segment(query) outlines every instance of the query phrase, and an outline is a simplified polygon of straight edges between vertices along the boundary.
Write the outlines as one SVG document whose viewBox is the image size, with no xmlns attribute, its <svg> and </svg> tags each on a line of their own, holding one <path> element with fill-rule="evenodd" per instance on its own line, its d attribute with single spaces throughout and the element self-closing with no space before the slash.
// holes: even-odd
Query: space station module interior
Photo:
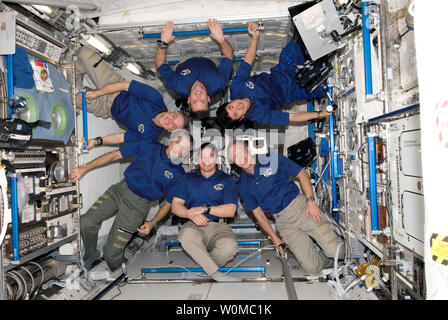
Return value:
<svg viewBox="0 0 448 320">
<path fill-rule="evenodd" d="M 137 1 L 133 0 L 25 1 L 17 0 L 0 2 L 0 53 L 2 57 L 0 77 L 1 134 L 0 203 L 0 300 L 91 300 L 95 299 L 202 300 L 424 300 L 448 298 L 448 217 L 446 206 L 448 171 L 448 106 L 445 75 L 448 70 L 443 39 L 433 40 L 432 33 L 448 31 L 448 20 L 442 15 L 448 8 L 446 1 L 401 0 L 241 1 L 233 0 Z M 246 141 L 252 154 L 278 153 L 301 165 L 308 173 L 323 222 L 331 226 L 342 241 L 337 250 L 345 250 L 344 256 L 319 274 L 307 274 L 291 252 L 277 250 L 252 214 L 240 200 L 235 216 L 228 220 L 238 242 L 238 253 L 222 270 L 240 280 L 228 287 L 205 276 L 179 243 L 180 220 L 170 213 L 146 235 L 134 232 L 124 251 L 125 264 L 111 271 L 101 257 L 114 217 L 103 222 L 98 234 L 99 258 L 89 271 L 84 267 L 80 222 L 88 209 L 97 203 L 107 188 L 121 181 L 130 161 L 122 160 L 92 170 L 79 181 L 71 182 L 69 175 L 73 169 L 118 148 L 104 145 L 87 150 L 83 141 L 125 131 L 113 118 L 99 117 L 87 111 L 84 92 L 96 89 L 93 79 L 85 74 L 81 88 L 75 86 L 79 49 L 86 47 L 119 76 L 128 81 L 136 80 L 157 89 L 169 111 L 184 108 L 177 96 L 162 81 L 154 60 L 162 28 L 166 22 L 173 21 L 175 39 L 167 49 L 166 62 L 173 68 L 190 57 L 221 58 L 220 48 L 210 37 L 207 22 L 210 17 L 218 20 L 234 52 L 233 73 L 238 70 L 249 44 L 248 23 L 257 23 L 260 34 L 252 74 L 267 72 L 278 63 L 282 49 L 294 38 L 300 39 L 307 53 L 307 60 L 296 68 L 296 82 L 308 91 L 323 88 L 326 96 L 310 100 L 293 102 L 282 108 L 289 113 L 327 110 L 331 116 L 285 126 L 264 125 L 247 121 L 238 138 Z M 228 137 L 222 131 L 198 123 L 190 123 L 194 147 L 206 142 L 222 146 Z M 220 105 L 231 100 L 228 87 L 210 103 L 210 119 L 214 118 Z M 241 172 L 232 167 L 223 152 L 218 167 L 237 181 Z M 152 202 L 146 221 L 151 221 L 163 203 L 163 199 Z M 167 145 L 169 136 L 163 133 L 158 141 Z M 183 165 L 186 172 L 193 169 L 193 162 Z M 266 214 L 275 231 L 274 220 Z"/>
</svg>

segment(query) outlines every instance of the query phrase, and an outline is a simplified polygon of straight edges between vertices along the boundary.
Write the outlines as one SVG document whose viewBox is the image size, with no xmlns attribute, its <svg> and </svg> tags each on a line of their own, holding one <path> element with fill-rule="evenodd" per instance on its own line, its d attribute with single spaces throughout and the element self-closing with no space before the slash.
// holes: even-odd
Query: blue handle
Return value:
<svg viewBox="0 0 448 320">
<path fill-rule="evenodd" d="M 11 201 L 12 227 L 12 231 L 13 253 L 13 261 L 18 261 L 20 260 L 19 237 L 19 232 L 18 223 L 19 225 L 18 216 L 17 193 L 17 178 L 18 177 L 14 176 L 10 178 L 11 192 Z"/>
<path fill-rule="evenodd" d="M 82 114 L 83 120 L 83 136 L 85 140 L 84 145 L 84 150 L 88 149 L 87 148 L 88 142 L 88 136 L 87 117 L 87 107 L 86 96 L 86 92 L 84 89 L 82 92 L 82 108 L 83 116 Z"/>
<path fill-rule="evenodd" d="M 255 225 L 251 225 L 243 226 L 234 225 L 230 227 L 233 229 L 256 229 Z"/>
<path fill-rule="evenodd" d="M 337 187 L 336 180 L 338 176 L 337 161 L 337 153 L 335 150 L 335 140 L 334 121 L 334 117 L 332 113 L 329 117 L 330 143 L 331 167 L 332 191 L 332 209 L 338 208 L 337 199 Z M 332 215 L 338 223 L 339 220 L 339 213 L 332 211 Z M 332 99 L 333 89 L 331 86 L 328 86 L 328 92 Z M 328 99 L 328 104 L 332 107 L 332 103 L 331 99 Z"/>
<path fill-rule="evenodd" d="M 20 261 L 19 235 L 18 207 L 17 198 L 17 178 L 15 175 L 10 178 L 11 196 L 11 204 L 12 226 L 12 234 L 13 256 L 13 261 Z M 7 90 L 8 98 L 11 98 L 14 94 L 14 87 L 13 76 L 14 72 L 13 61 L 13 55 L 6 55 L 7 73 Z M 12 116 L 12 110 L 8 105 L 8 111 L 11 118 Z"/>
<path fill-rule="evenodd" d="M 198 35 L 206 35 L 210 34 L 210 30 L 208 29 L 203 29 L 205 30 L 201 30 L 183 31 L 173 32 L 173 36 L 179 36 Z M 247 32 L 249 28 L 245 27 L 240 27 L 238 28 L 224 28 L 222 29 L 223 33 Z M 161 34 L 162 33 L 145 33 L 147 34 L 143 34 L 143 38 L 160 38 Z"/>
<path fill-rule="evenodd" d="M 368 153 L 369 175 L 370 202 L 371 216 L 371 228 L 374 232 L 378 230 L 378 217 L 377 194 L 376 171 L 376 137 L 373 135 L 368 135 Z"/>
<path fill-rule="evenodd" d="M 308 134 L 311 139 L 312 137 L 312 139 L 314 143 L 316 142 L 314 128 L 315 130 L 315 125 L 313 121 L 312 122 L 308 124 Z M 307 101 L 307 111 L 310 112 L 314 112 L 314 103 L 312 100 L 308 100 L 310 101 Z M 314 172 L 316 172 L 316 160 L 314 160 L 312 164 L 312 169 L 314 170 L 313 174 L 314 178 L 316 178 Z"/>
<path fill-rule="evenodd" d="M 366 95 L 371 95 L 373 91 L 372 86 L 372 76 L 371 53 L 370 38 L 369 17 L 369 5 L 367 1 L 362 1 L 362 14 L 363 36 L 364 60 L 365 87 L 366 91 Z"/>
<path fill-rule="evenodd" d="M 251 241 L 237 241 L 237 244 L 240 245 L 260 245 L 261 243 L 262 242 L 258 240 L 255 240 Z M 179 242 L 166 242 L 165 245 L 165 247 L 181 246 L 181 243 Z"/>
<path fill-rule="evenodd" d="M 13 76 L 14 72 L 13 61 L 13 55 L 6 55 L 7 71 L 7 90 L 8 98 L 11 98 L 14 94 L 14 87 Z M 13 114 L 11 109 L 8 105 L 8 113 L 11 118 Z"/>
<path fill-rule="evenodd" d="M 192 272 L 204 272 L 203 268 L 195 267 L 197 268 L 142 268 L 141 271 L 142 274 L 151 273 L 174 273 L 187 272 L 185 271 Z M 228 271 L 235 272 L 264 272 L 266 271 L 266 267 L 237 267 L 233 268 L 231 267 L 220 267 L 218 270 L 221 272 L 230 272 Z"/>
<path fill-rule="evenodd" d="M 172 61 L 168 61 L 167 64 L 170 65 L 175 65 L 180 63 L 180 61 L 176 60 Z M 232 60 L 234 61 L 242 61 L 245 59 L 242 57 L 237 57 Z M 223 58 L 218 58 L 219 61 L 223 60 L 221 59 Z"/>
</svg>

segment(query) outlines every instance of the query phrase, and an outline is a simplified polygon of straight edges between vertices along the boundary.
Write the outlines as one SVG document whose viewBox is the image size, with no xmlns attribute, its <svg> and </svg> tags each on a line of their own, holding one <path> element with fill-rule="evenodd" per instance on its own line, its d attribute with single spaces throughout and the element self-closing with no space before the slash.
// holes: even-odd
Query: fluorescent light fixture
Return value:
<svg viewBox="0 0 448 320">
<path fill-rule="evenodd" d="M 141 73 L 141 69 L 137 64 L 133 62 L 129 62 L 126 66 L 127 69 L 131 72 L 137 75 L 140 75 Z"/>
<path fill-rule="evenodd" d="M 89 35 L 81 34 L 81 36 L 86 42 L 103 53 L 107 55 L 110 55 L 112 51 L 111 48 L 106 42 L 103 38 L 94 36 L 95 35 Z"/>
<path fill-rule="evenodd" d="M 55 12 L 56 11 L 52 8 L 48 6 L 42 5 L 32 5 L 33 9 L 34 8 L 43 14 L 45 14 L 51 17 L 54 16 Z"/>
</svg>

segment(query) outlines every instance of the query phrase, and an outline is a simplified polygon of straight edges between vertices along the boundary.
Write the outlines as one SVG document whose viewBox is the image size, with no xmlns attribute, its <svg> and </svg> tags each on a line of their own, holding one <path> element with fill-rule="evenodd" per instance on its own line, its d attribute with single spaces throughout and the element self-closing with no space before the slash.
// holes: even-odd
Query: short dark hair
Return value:
<svg viewBox="0 0 448 320">
<path fill-rule="evenodd" d="M 200 147 L 200 151 L 204 150 L 206 148 L 212 149 L 217 155 L 218 151 L 217 148 L 214 144 L 210 142 L 204 142 L 206 143 L 202 143 Z"/>
<path fill-rule="evenodd" d="M 208 110 L 200 110 L 202 111 L 197 111 L 195 112 L 191 111 L 190 114 L 192 119 L 203 120 L 208 119 L 210 114 L 210 111 Z"/>
<path fill-rule="evenodd" d="M 216 118 L 216 122 L 221 128 L 228 129 L 233 129 L 237 127 L 241 124 L 241 120 L 232 120 L 229 116 L 227 112 L 226 107 L 227 106 L 229 102 L 222 104 L 217 110 Z"/>
</svg>

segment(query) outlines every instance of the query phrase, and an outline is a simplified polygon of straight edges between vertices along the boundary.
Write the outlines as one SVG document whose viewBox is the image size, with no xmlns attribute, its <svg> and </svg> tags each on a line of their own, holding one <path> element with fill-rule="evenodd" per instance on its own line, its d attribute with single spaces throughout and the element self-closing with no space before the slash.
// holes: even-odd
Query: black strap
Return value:
<svg viewBox="0 0 448 320">
<path fill-rule="evenodd" d="M 93 67 L 96 68 L 103 59 L 103 57 L 101 57 L 99 61 L 94 64 Z"/>
<path fill-rule="evenodd" d="M 29 124 L 31 128 L 35 128 L 35 127 L 39 126 L 49 129 L 51 128 L 51 123 L 46 121 L 40 120 L 37 121 L 28 123 Z"/>
</svg>

